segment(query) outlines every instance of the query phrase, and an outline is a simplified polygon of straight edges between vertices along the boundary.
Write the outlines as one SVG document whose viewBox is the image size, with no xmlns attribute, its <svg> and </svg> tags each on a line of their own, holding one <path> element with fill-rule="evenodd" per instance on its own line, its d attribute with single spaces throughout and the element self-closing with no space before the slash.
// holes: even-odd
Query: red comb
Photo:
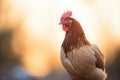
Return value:
<svg viewBox="0 0 120 80">
<path fill-rule="evenodd" d="M 67 10 L 69 11 L 64 12 L 62 16 L 61 17 L 61 21 L 63 21 L 66 17 L 70 17 L 72 15 L 72 11 Z"/>
</svg>

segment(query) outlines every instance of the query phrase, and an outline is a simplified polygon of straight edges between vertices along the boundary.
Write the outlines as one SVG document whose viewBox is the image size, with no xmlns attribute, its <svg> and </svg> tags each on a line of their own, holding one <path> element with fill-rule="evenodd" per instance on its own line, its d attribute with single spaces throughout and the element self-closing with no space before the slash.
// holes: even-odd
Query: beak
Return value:
<svg viewBox="0 0 120 80">
<path fill-rule="evenodd" d="M 58 26 L 59 25 L 62 25 L 63 23 L 64 22 L 59 22 Z"/>
</svg>

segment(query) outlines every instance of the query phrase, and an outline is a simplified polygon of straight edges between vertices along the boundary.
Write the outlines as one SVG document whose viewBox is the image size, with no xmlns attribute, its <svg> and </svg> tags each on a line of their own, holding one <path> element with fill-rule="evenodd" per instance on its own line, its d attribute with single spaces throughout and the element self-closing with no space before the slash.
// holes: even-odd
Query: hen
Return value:
<svg viewBox="0 0 120 80">
<path fill-rule="evenodd" d="M 106 78 L 105 66 L 104 61 L 104 57 L 100 50 L 99 49 L 95 44 L 91 44 L 87 39 L 83 30 L 79 22 L 75 19 L 70 16 L 72 16 L 72 12 L 70 11 L 66 11 L 66 13 L 65 11 L 61 17 L 59 25 L 60 24 L 62 24 L 62 27 L 65 32 L 66 32 L 64 40 L 61 47 L 61 53 L 60 51 L 61 57 L 61 61 L 63 65 L 69 74 L 71 76 L 72 80 L 105 80 Z"/>
</svg>

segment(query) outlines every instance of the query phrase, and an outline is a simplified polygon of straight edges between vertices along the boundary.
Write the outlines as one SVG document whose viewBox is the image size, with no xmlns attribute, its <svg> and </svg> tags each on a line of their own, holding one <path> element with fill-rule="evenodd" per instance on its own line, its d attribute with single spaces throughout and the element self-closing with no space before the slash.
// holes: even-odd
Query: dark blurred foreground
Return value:
<svg viewBox="0 0 120 80">
<path fill-rule="evenodd" d="M 119 47 L 117 48 L 116 49 L 116 50 L 115 55 L 116 53 L 115 60 L 113 61 L 114 62 L 109 65 L 106 66 L 108 67 L 106 68 L 108 75 L 108 79 L 106 80 L 120 80 L 120 47 Z M 110 64 L 108 62 L 107 62 L 107 64 Z"/>
<path fill-rule="evenodd" d="M 51 71 L 47 76 L 43 77 L 36 77 L 31 75 L 24 70 L 25 69 L 20 66 L 16 66 L 18 67 L 14 67 L 13 69 L 9 70 L 3 69 L 3 70 L 0 74 L 0 80 L 70 80 L 69 76 L 65 73 L 64 72 L 60 72 L 55 70 Z"/>
</svg>

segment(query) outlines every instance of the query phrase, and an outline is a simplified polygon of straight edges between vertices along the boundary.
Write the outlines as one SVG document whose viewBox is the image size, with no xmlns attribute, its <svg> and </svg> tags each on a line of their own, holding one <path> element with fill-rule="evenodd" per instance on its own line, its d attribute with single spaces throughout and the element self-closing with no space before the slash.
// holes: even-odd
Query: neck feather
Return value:
<svg viewBox="0 0 120 80">
<path fill-rule="evenodd" d="M 84 45 L 90 45 L 89 41 L 86 39 L 84 32 L 81 26 L 79 25 L 81 24 L 76 24 L 80 26 L 75 27 L 77 26 L 74 26 L 75 22 L 72 27 L 71 25 L 71 29 L 67 32 L 66 33 L 65 38 L 62 45 L 63 48 L 65 53 L 69 52 L 75 48 L 78 48 L 83 46 Z M 80 28 L 77 28 L 78 27 Z"/>
</svg>

